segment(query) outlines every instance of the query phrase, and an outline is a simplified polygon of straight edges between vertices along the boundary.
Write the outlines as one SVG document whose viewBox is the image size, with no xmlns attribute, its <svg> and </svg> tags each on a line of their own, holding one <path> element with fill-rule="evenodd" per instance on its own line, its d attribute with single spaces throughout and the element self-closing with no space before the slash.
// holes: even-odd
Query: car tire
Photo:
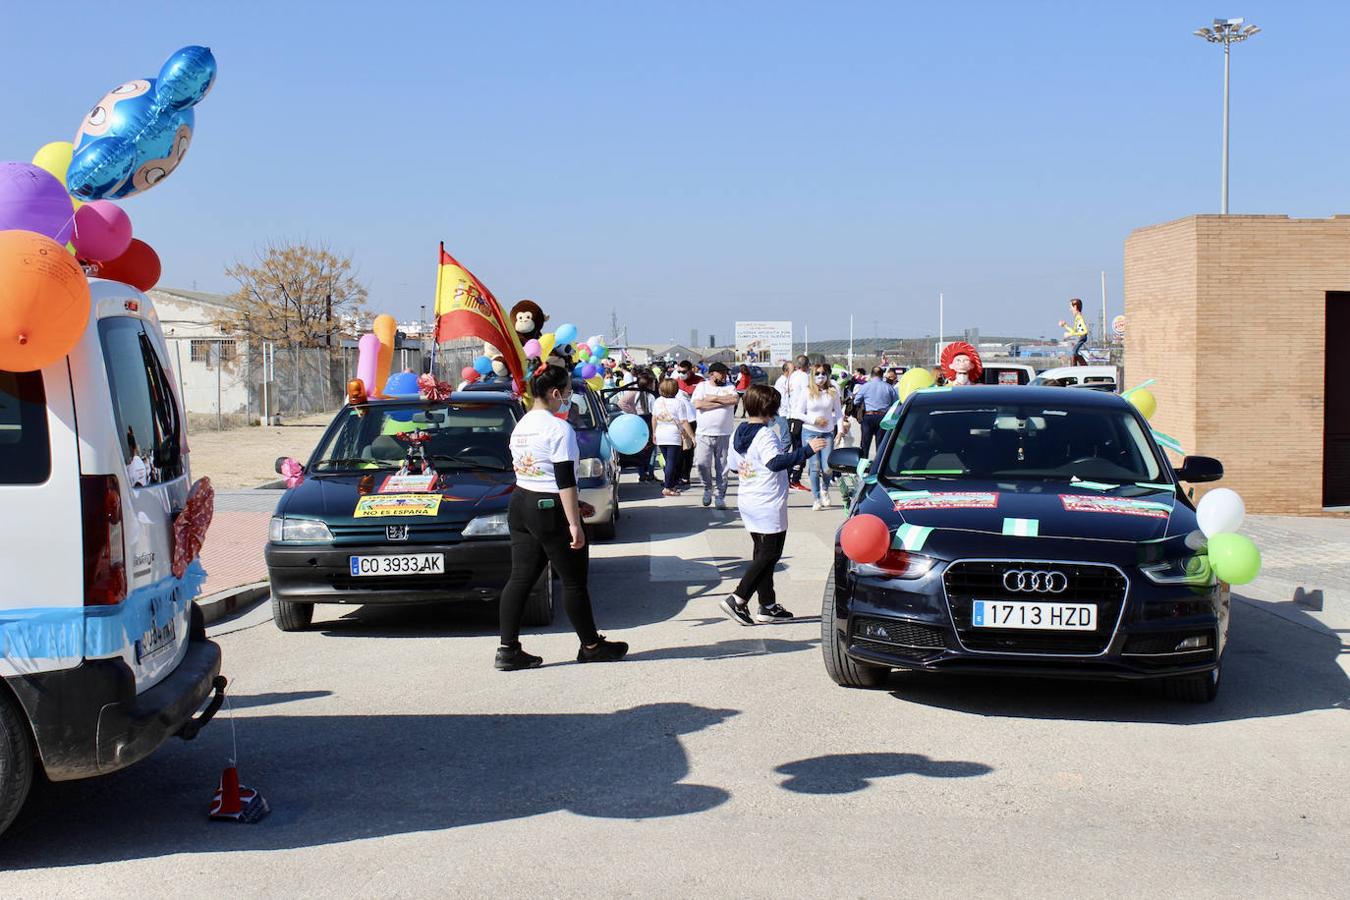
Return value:
<svg viewBox="0 0 1350 900">
<path fill-rule="evenodd" d="M 843 637 L 835 621 L 835 576 L 832 564 L 822 600 L 821 621 L 821 646 L 826 671 L 836 684 L 851 688 L 874 689 L 882 686 L 889 680 L 890 668 L 858 663 L 847 656 Z"/>
<path fill-rule="evenodd" d="M 1186 702 L 1199 703 L 1210 703 L 1216 698 L 1221 680 L 1221 666 L 1217 666 L 1212 672 L 1177 677 L 1166 679 L 1161 684 L 1163 694 L 1167 699 Z"/>
<path fill-rule="evenodd" d="M 311 625 L 314 612 L 314 604 L 308 603 L 297 603 L 280 600 L 273 596 L 271 601 L 271 605 L 274 622 L 279 629 L 284 632 L 293 632 L 305 630 Z"/>
<path fill-rule="evenodd" d="M 4 832 L 22 809 L 35 776 L 35 759 L 32 737 L 26 719 L 10 696 L 0 689 L 0 835 Z"/>
<path fill-rule="evenodd" d="M 530 627 L 544 627 L 552 624 L 555 612 L 555 582 L 553 570 L 550 565 L 545 570 L 540 579 L 527 598 L 522 617 L 522 625 Z"/>
</svg>

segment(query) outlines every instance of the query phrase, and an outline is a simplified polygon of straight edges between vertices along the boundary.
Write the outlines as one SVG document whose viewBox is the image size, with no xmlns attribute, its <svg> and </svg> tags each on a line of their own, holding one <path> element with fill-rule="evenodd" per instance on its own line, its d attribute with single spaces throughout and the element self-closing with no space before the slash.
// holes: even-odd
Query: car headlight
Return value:
<svg viewBox="0 0 1350 900">
<path fill-rule="evenodd" d="M 580 478 L 599 478 L 604 476 L 605 472 L 604 462 L 599 458 L 592 457 L 579 460 L 576 466 L 576 475 Z"/>
<path fill-rule="evenodd" d="M 1159 584 L 1183 584 L 1195 586 L 1210 586 L 1216 582 L 1216 577 L 1206 555 L 1196 555 L 1172 558 L 1140 565 L 1141 571 L 1153 582 Z"/>
<path fill-rule="evenodd" d="M 510 534 L 506 512 L 476 517 L 467 524 L 462 533 L 464 537 L 504 537 Z"/>
<path fill-rule="evenodd" d="M 917 579 L 927 574 L 938 561 L 932 557 L 899 549 L 890 549 L 881 559 L 871 564 L 867 564 L 850 561 L 850 570 L 858 575 L 873 576 L 895 579 L 910 580 Z"/>
<path fill-rule="evenodd" d="M 276 543 L 309 543 L 330 542 L 334 539 L 329 528 L 323 521 L 284 517 L 273 517 L 269 524 L 269 541 Z"/>
</svg>

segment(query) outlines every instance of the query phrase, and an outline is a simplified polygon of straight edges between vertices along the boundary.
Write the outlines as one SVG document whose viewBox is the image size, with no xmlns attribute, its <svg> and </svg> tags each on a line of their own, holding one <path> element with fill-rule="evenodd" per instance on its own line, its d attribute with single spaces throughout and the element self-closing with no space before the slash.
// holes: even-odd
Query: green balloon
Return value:
<svg viewBox="0 0 1350 900">
<path fill-rule="evenodd" d="M 1261 567 L 1261 555 L 1255 544 L 1247 537 L 1234 533 L 1216 534 L 1208 540 L 1208 554 L 1211 565 L 1218 578 L 1232 585 L 1241 585 L 1251 582 L 1259 574 Z"/>
</svg>

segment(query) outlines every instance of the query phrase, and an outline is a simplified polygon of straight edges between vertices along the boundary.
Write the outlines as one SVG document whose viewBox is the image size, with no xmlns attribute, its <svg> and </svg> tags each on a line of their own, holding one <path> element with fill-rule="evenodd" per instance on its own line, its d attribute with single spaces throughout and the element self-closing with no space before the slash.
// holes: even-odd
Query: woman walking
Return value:
<svg viewBox="0 0 1350 900">
<path fill-rule="evenodd" d="M 818 363 L 814 368 L 808 389 L 803 427 L 803 441 L 824 440 L 824 448 L 810 457 L 808 465 L 814 510 L 828 509 L 830 505 L 830 487 L 832 476 L 828 466 L 829 453 L 833 450 L 836 432 L 842 436 L 848 434 L 849 422 L 843 415 L 839 392 L 831 381 L 829 367 Z"/>
<path fill-rule="evenodd" d="M 756 384 L 750 386 L 745 398 L 748 419 L 738 427 L 734 437 L 734 446 L 740 457 L 738 503 L 741 519 L 752 539 L 753 558 L 736 591 L 722 600 L 720 606 L 730 618 L 742 625 L 763 624 L 791 620 L 792 614 L 777 603 L 772 573 L 784 550 L 787 525 L 788 471 L 824 448 L 825 440 L 816 437 L 795 450 L 789 448 L 772 426 L 781 402 L 780 394 L 768 385 Z M 750 597 L 758 594 L 759 610 L 752 616 L 749 610 Z"/>
<path fill-rule="evenodd" d="M 496 653 L 495 668 L 506 671 L 533 668 L 542 664 L 542 658 L 524 652 L 518 639 L 526 597 L 550 563 L 562 580 L 565 610 L 581 642 L 577 662 L 601 662 L 621 659 L 629 649 L 625 642 L 608 641 L 596 631 L 588 589 L 589 558 L 579 505 L 575 469 L 579 454 L 575 431 L 555 414 L 570 405 L 571 375 L 561 367 L 547 366 L 529 380 L 533 407 L 516 425 L 509 440 L 517 482 L 508 507 L 508 524 L 511 547 L 511 573 L 500 600 L 500 645 Z"/>
<path fill-rule="evenodd" d="M 695 441 L 694 431 L 689 424 L 695 420 L 695 413 L 689 401 L 680 390 L 676 381 L 668 378 L 660 382 L 659 389 L 660 396 L 652 404 L 652 416 L 654 440 L 664 459 L 664 478 L 662 494 L 668 497 L 679 496 L 679 479 L 684 453 L 693 448 Z"/>
<path fill-rule="evenodd" d="M 751 383 L 752 376 L 748 367 L 745 363 L 739 366 L 735 387 L 738 395 L 739 407 L 739 412 L 743 415 L 745 393 Z"/>
</svg>

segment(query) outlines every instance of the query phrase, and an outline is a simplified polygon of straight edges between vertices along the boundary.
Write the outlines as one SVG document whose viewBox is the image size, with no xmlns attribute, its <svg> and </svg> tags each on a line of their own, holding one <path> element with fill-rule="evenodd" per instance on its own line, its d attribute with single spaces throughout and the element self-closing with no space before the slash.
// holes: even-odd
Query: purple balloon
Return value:
<svg viewBox="0 0 1350 900">
<path fill-rule="evenodd" d="M 582 368 L 581 376 L 586 379 L 589 379 L 593 377 L 597 374 L 597 369 L 593 364 L 587 363 Z"/>
<path fill-rule="evenodd" d="M 15 162 L 0 163 L 0 230 L 24 230 L 44 235 L 63 245 L 70 241 L 74 225 L 74 211 L 72 201 L 60 181 L 48 172 L 34 165 Z"/>
</svg>

